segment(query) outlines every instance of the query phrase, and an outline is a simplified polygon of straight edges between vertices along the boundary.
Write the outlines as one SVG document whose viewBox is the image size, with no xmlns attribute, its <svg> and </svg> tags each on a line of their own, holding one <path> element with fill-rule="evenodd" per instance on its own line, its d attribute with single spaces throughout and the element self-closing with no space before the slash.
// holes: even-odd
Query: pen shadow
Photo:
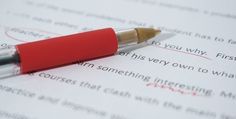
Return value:
<svg viewBox="0 0 236 119">
<path fill-rule="evenodd" d="M 175 36 L 177 34 L 171 33 L 161 33 L 161 34 L 154 38 L 152 39 L 155 41 L 159 42 L 170 39 L 171 38 Z"/>
<path fill-rule="evenodd" d="M 120 52 L 130 52 L 134 50 L 142 48 L 148 46 L 153 45 L 150 43 L 154 41 L 157 42 L 161 42 L 169 39 L 175 36 L 177 34 L 171 33 L 161 33 L 161 34 L 147 42 L 142 43 L 137 45 L 128 47 L 124 49 L 119 50 L 117 53 L 118 54 Z"/>
</svg>

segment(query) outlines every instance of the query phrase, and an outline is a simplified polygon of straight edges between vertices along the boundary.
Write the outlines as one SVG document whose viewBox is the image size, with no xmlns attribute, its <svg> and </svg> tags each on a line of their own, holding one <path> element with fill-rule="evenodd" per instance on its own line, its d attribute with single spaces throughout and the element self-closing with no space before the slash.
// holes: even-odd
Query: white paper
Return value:
<svg viewBox="0 0 236 119">
<path fill-rule="evenodd" d="M 0 6 L 0 43 L 1 47 L 23 43 L 63 35 L 94 29 L 109 27 L 120 29 L 138 27 L 152 27 L 161 28 L 162 34 L 148 42 L 147 46 L 128 52 L 120 52 L 113 56 L 94 60 L 76 64 L 14 77 L 0 80 L 0 119 L 7 119 L 113 119 L 219 119 L 236 119 L 236 35 L 236 9 L 234 0 L 229 0 L 225 1 L 221 0 L 179 0 L 177 1 L 169 0 L 65 0 L 2 0 Z"/>
</svg>

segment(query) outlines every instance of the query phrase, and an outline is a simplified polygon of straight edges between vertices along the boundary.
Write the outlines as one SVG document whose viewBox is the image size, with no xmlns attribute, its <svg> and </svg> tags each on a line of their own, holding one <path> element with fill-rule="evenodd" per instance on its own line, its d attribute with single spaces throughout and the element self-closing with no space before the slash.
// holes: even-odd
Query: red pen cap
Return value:
<svg viewBox="0 0 236 119">
<path fill-rule="evenodd" d="M 33 42 L 22 44 L 16 46 L 19 55 L 20 61 L 21 73 L 25 73 L 55 67 L 80 61 L 82 61 L 95 58 L 114 54 L 117 51 L 118 47 L 118 43 L 115 32 L 112 28 L 108 28 L 104 29 L 92 31 L 65 36 L 53 38 L 50 39 Z"/>
</svg>

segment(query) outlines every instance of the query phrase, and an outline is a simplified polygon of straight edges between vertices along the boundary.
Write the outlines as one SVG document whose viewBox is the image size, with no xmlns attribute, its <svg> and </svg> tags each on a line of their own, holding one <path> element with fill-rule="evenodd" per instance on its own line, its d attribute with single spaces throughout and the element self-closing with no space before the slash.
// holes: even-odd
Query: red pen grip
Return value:
<svg viewBox="0 0 236 119">
<path fill-rule="evenodd" d="M 76 62 L 95 58 L 114 54 L 117 51 L 118 47 L 118 43 L 115 32 L 112 28 L 108 28 L 104 29 L 92 31 L 76 34 L 66 36 L 58 37 L 40 41 L 32 42 L 24 44 L 17 45 L 16 47 L 18 51 L 20 58 L 21 72 L 24 73 L 40 70 L 45 69 L 56 67 L 62 65 L 68 64 Z"/>
</svg>

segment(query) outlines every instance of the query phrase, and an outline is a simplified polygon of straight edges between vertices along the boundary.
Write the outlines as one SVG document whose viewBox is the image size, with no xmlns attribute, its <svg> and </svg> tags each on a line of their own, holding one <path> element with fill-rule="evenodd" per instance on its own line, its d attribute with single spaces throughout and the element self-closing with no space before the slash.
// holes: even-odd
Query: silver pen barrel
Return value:
<svg viewBox="0 0 236 119">
<path fill-rule="evenodd" d="M 20 69 L 19 62 L 20 64 L 19 56 L 17 52 L 15 47 L 13 46 L 7 46 L 9 47 L 0 48 L 0 79 L 3 78 L 11 76 L 20 74 Z"/>
</svg>

